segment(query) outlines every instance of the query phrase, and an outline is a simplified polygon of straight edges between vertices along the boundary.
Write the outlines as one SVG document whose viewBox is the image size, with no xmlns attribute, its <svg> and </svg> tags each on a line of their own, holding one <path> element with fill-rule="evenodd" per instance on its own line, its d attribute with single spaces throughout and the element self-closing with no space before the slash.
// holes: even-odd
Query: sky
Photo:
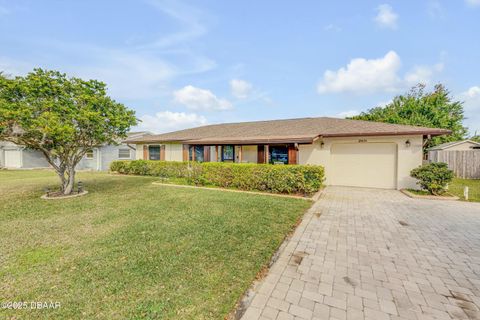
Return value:
<svg viewBox="0 0 480 320">
<path fill-rule="evenodd" d="M 464 102 L 466 124 L 472 134 L 480 128 L 480 0 L 374 1 L 269 1 L 214 1 L 112 0 L 54 1 L 0 0 L 0 70 L 11 75 L 23 75 L 36 67 L 59 70 L 73 76 L 104 81 L 112 98 L 135 110 L 141 124 L 133 130 L 147 130 L 158 133 L 215 123 L 322 116 L 347 117 L 389 102 L 396 95 L 404 93 L 421 81 L 431 89 L 437 82 L 446 85 L 454 98 Z"/>
</svg>

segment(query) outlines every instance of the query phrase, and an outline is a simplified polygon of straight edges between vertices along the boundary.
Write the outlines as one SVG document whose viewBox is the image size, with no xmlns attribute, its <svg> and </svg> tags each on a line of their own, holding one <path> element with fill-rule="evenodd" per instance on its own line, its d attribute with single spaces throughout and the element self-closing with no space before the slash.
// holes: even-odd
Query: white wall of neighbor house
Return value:
<svg viewBox="0 0 480 320">
<path fill-rule="evenodd" d="M 449 151 L 467 151 L 472 150 L 473 147 L 477 147 L 479 145 L 468 141 L 466 141 L 459 144 L 445 148 L 444 150 Z"/>
<path fill-rule="evenodd" d="M 392 188 L 400 189 L 405 188 L 417 188 L 416 180 L 410 177 L 410 171 L 422 164 L 423 150 L 422 152 L 423 136 L 386 136 L 384 137 L 359 137 L 337 138 L 326 138 L 322 140 L 318 140 L 312 144 L 304 145 L 299 145 L 299 164 L 315 164 L 324 166 L 327 185 L 335 184 L 337 176 L 335 176 L 336 171 L 340 165 L 335 163 L 335 158 L 339 162 L 338 153 L 340 148 L 334 146 L 340 144 L 347 144 L 351 145 L 352 153 L 350 157 L 353 167 L 359 170 L 352 170 L 351 183 L 358 186 L 370 186 L 375 185 L 377 179 L 379 187 L 385 186 L 385 178 L 382 176 L 386 171 L 385 167 L 390 160 L 395 170 L 390 171 L 394 178 L 395 184 Z M 370 168 L 376 165 L 383 170 L 378 170 L 378 175 L 372 174 L 368 176 L 369 181 L 363 181 L 366 180 L 365 172 L 361 170 L 362 166 L 366 168 Z M 395 160 L 386 154 L 379 154 L 377 159 L 375 153 L 378 150 L 389 150 L 395 153 Z M 372 145 L 365 145 L 365 148 L 355 147 L 356 144 L 370 144 Z M 395 145 L 397 150 L 390 148 L 389 145 Z M 343 146 L 343 150 L 349 150 Z M 377 149 L 373 144 L 377 144 Z M 357 153 L 362 150 L 363 153 Z M 406 145 L 408 140 L 409 146 Z M 323 147 L 321 144 L 323 140 Z"/>
<path fill-rule="evenodd" d="M 255 145 L 244 145 L 246 146 L 242 146 L 242 163 L 257 163 L 257 159 L 258 155 L 257 146 Z"/>
</svg>

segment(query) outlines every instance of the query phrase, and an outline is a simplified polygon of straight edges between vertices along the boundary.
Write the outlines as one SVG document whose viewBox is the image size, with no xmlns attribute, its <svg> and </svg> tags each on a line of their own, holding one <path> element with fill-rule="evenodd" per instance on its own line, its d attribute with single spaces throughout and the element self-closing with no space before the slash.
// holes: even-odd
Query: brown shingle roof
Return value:
<svg viewBox="0 0 480 320">
<path fill-rule="evenodd" d="M 171 142 L 180 142 L 192 144 L 221 144 L 276 143 L 311 143 L 317 137 L 379 136 L 392 135 L 436 135 L 449 134 L 449 130 L 366 121 L 321 117 L 316 118 L 305 118 L 263 121 L 217 124 L 204 126 L 156 135 L 147 135 L 135 140 L 128 139 L 127 142 L 148 143 Z"/>
</svg>

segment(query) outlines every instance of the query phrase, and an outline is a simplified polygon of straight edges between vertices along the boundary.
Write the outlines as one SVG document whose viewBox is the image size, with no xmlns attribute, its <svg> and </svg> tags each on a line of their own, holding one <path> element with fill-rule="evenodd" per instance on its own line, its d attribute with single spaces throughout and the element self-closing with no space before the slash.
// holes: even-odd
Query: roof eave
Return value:
<svg viewBox="0 0 480 320">
<path fill-rule="evenodd" d="M 327 134 L 321 135 L 324 137 L 346 137 L 367 136 L 395 136 L 426 135 L 437 136 L 442 135 L 449 134 L 452 132 L 449 130 L 439 130 L 437 131 L 414 131 L 392 132 L 369 132 L 349 133 Z"/>
</svg>

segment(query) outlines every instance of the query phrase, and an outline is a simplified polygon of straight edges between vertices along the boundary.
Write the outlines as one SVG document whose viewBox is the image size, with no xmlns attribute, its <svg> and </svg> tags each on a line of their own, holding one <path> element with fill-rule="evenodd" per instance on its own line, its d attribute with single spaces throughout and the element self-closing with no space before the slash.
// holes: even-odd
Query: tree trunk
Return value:
<svg viewBox="0 0 480 320">
<path fill-rule="evenodd" d="M 74 187 L 75 179 L 75 169 L 73 168 L 69 168 L 67 174 L 67 179 L 65 179 L 63 186 L 63 193 L 64 195 L 68 195 L 72 193 Z"/>
</svg>

